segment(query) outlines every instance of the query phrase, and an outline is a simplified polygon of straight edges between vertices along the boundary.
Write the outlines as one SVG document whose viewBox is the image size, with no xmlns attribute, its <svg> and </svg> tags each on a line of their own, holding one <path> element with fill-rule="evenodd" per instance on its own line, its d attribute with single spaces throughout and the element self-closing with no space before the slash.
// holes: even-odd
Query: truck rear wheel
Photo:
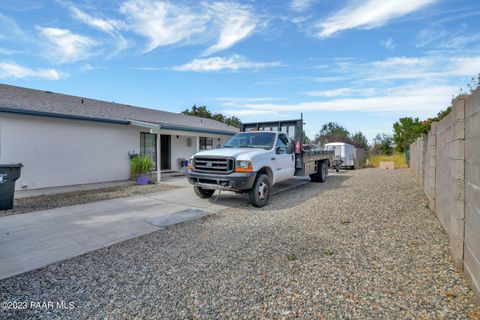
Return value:
<svg viewBox="0 0 480 320">
<path fill-rule="evenodd" d="M 256 179 L 254 184 L 252 188 L 249 192 L 249 199 L 251 204 L 256 207 L 262 207 L 269 203 L 268 202 L 270 194 L 270 182 L 268 176 L 264 174 L 260 174 Z"/>
<path fill-rule="evenodd" d="M 204 199 L 207 198 L 209 198 L 214 194 L 215 190 L 205 189 L 202 188 L 197 186 L 194 186 L 194 191 L 197 196 Z"/>
<path fill-rule="evenodd" d="M 318 164 L 317 171 L 316 173 L 310 175 L 311 181 L 314 182 L 320 182 L 322 183 L 326 181 L 328 173 L 328 167 L 325 161 L 322 161 L 322 162 Z"/>
</svg>

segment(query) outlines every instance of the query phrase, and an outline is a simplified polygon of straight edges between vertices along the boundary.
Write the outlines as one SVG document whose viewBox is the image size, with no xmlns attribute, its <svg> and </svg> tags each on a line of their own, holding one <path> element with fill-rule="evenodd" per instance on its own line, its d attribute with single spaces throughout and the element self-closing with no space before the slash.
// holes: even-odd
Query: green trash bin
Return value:
<svg viewBox="0 0 480 320">
<path fill-rule="evenodd" d="M 9 210 L 13 208 L 14 194 L 15 186 L 15 182 L 20 176 L 22 164 L 0 164 L 0 210 Z"/>
</svg>

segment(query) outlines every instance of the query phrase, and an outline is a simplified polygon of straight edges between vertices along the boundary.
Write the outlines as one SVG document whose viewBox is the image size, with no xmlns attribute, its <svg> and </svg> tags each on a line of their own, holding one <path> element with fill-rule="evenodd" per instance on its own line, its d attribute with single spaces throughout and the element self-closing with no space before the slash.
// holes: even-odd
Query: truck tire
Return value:
<svg viewBox="0 0 480 320">
<path fill-rule="evenodd" d="M 328 167 L 325 161 L 323 161 L 318 165 L 317 172 L 315 173 L 310 175 L 311 181 L 314 182 L 320 182 L 322 183 L 326 181 L 328 173 Z"/>
<path fill-rule="evenodd" d="M 200 187 L 196 186 L 194 186 L 194 191 L 197 196 L 204 199 L 209 198 L 214 194 L 215 190 L 204 189 Z"/>
<path fill-rule="evenodd" d="M 259 207 L 263 207 L 268 204 L 270 193 L 270 181 L 267 175 L 263 174 L 258 175 L 252 188 L 249 192 L 249 199 L 252 206 Z"/>
</svg>

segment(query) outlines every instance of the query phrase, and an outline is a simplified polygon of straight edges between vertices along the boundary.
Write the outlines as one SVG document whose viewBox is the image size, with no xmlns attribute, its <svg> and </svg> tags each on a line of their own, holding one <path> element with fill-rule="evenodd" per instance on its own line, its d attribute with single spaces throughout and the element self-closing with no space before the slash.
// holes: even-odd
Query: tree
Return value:
<svg viewBox="0 0 480 320">
<path fill-rule="evenodd" d="M 351 143 L 350 134 L 348 130 L 342 126 L 337 123 L 333 122 L 328 123 L 323 125 L 322 128 L 316 136 L 314 141 L 323 145 L 330 142 L 342 142 Z"/>
<path fill-rule="evenodd" d="M 414 142 L 417 137 L 419 137 L 423 133 L 429 131 L 425 124 L 419 120 L 419 118 L 406 117 L 398 119 L 400 121 L 395 122 L 393 126 L 394 131 L 393 140 L 396 146 L 396 150 L 399 152 L 403 152 L 407 149 L 410 144 Z"/>
<path fill-rule="evenodd" d="M 241 124 L 241 123 L 240 119 L 234 116 L 230 116 L 232 117 L 225 118 L 225 120 L 223 122 L 228 125 L 239 128 Z"/>
<path fill-rule="evenodd" d="M 361 148 L 365 150 L 368 150 L 368 140 L 365 136 L 361 131 L 359 131 L 357 132 L 351 136 L 352 143 L 358 148 Z"/>
<path fill-rule="evenodd" d="M 236 117 L 235 116 L 227 117 L 222 114 L 215 114 L 208 110 L 206 106 L 201 106 L 197 107 L 196 105 L 193 105 L 191 109 L 187 109 L 181 112 L 182 114 L 189 115 L 206 118 L 212 119 L 226 124 L 232 126 L 236 127 L 240 127 L 241 121 Z"/>
<path fill-rule="evenodd" d="M 311 142 L 310 138 L 307 136 L 305 130 L 302 130 L 302 143 L 305 144 L 310 144 Z"/>
<path fill-rule="evenodd" d="M 351 134 L 346 128 L 339 124 L 334 122 L 330 122 L 323 125 L 319 133 L 315 136 L 314 143 L 323 145 L 330 142 L 342 142 L 347 143 L 353 145 L 358 148 L 362 148 L 367 151 L 369 147 L 368 145 L 368 141 L 364 134 L 360 131 L 356 132 L 355 134 Z"/>
<path fill-rule="evenodd" d="M 377 134 L 374 140 L 373 153 L 376 154 L 392 155 L 394 150 L 393 145 L 393 140 L 391 136 L 387 134 L 383 133 L 381 134 Z"/>
</svg>

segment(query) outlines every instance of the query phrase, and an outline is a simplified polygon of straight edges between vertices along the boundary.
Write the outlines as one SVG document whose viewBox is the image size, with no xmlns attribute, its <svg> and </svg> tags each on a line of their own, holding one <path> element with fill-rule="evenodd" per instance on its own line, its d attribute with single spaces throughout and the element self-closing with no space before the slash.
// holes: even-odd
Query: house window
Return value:
<svg viewBox="0 0 480 320">
<path fill-rule="evenodd" d="M 202 150 L 208 150 L 213 149 L 213 138 L 205 137 L 199 137 L 199 149 Z"/>
<path fill-rule="evenodd" d="M 154 163 L 154 170 L 157 170 L 157 135 L 155 134 L 146 133 L 142 132 L 141 134 L 140 132 L 140 153 L 142 156 L 145 155 L 149 156 L 153 161 Z"/>
</svg>

